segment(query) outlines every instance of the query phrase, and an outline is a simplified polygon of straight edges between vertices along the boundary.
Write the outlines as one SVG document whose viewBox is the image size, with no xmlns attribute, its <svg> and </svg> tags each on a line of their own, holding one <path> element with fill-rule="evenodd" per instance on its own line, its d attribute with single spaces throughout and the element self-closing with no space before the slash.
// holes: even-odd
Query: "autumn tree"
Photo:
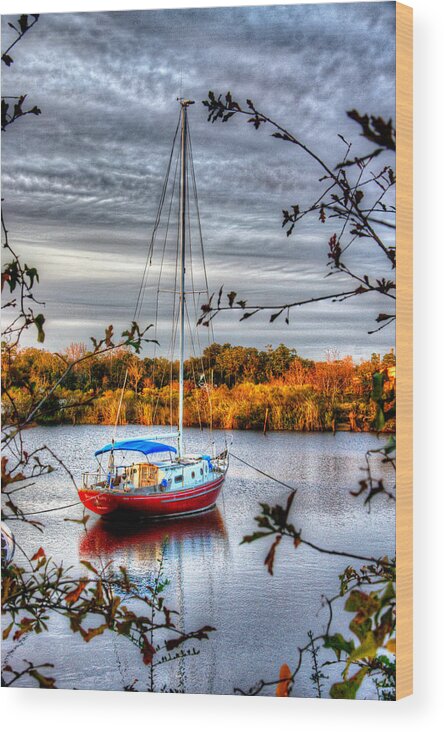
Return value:
<svg viewBox="0 0 444 732">
<path fill-rule="evenodd" d="M 129 384 L 130 383 L 134 388 L 135 393 L 137 397 L 138 392 L 138 388 L 141 381 L 145 373 L 143 363 L 141 360 L 136 357 L 132 357 L 129 361 L 127 367 Z"/>
</svg>

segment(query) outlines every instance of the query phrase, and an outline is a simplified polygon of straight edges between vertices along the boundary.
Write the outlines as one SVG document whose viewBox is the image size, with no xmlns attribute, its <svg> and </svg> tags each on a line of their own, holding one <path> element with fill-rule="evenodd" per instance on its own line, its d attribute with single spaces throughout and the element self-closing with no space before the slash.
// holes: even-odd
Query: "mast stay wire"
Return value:
<svg viewBox="0 0 444 732">
<path fill-rule="evenodd" d="M 116 436 L 118 423 L 119 421 L 122 404 L 128 375 L 128 367 L 125 372 L 125 374 L 122 388 L 119 403 L 114 426 L 114 429 L 112 441 L 114 443 Z"/>
<path fill-rule="evenodd" d="M 191 363 L 191 368 L 193 377 L 193 381 L 196 389 L 198 387 L 198 383 L 197 383 L 193 359 L 197 360 L 194 341 L 192 333 L 191 324 L 188 306 L 185 300 L 185 308 L 188 328 L 190 339 L 192 354 L 193 358 L 190 359 Z M 203 430 L 198 396 L 196 394 L 195 398 L 200 430 Z"/>
<path fill-rule="evenodd" d="M 162 254 L 157 283 L 156 294 L 155 317 L 155 323 L 154 340 L 157 342 L 159 313 L 159 305 L 160 285 L 165 259 L 166 247 L 167 243 L 174 197 L 176 185 L 180 150 L 178 149 L 176 159 L 173 182 L 172 186 L 167 222 L 163 244 Z M 152 380 L 154 386 L 156 366 L 157 344 L 158 343 L 154 342 L 152 372 Z M 154 422 L 154 416 L 157 411 L 159 396 L 159 394 L 156 406 L 153 412 L 153 400 L 151 400 L 152 414 L 153 420 Z M 170 341 L 167 352 L 170 353 L 173 336 L 171 332 Z M 161 387 L 163 385 L 165 374 L 165 365 L 162 372 Z"/>
<path fill-rule="evenodd" d="M 180 123 L 180 116 L 179 116 L 170 153 L 167 169 L 163 184 L 150 243 L 148 250 L 141 282 L 135 307 L 133 316 L 133 320 L 136 321 L 140 316 L 144 291 L 147 277 L 148 269 L 151 263 L 156 235 L 160 222 L 163 207 L 167 190 L 172 160 Z"/>
<path fill-rule="evenodd" d="M 209 299 L 209 290 L 202 231 L 197 192 L 197 188 L 192 150 L 191 135 L 188 127 L 188 149 L 189 167 L 191 174 L 191 178 L 193 189 L 194 202 L 198 226 L 202 263 L 207 298 Z M 205 387 L 209 404 L 210 419 L 209 424 L 210 432 L 212 432 L 212 414 L 213 414 L 210 388 L 206 378 L 199 331 L 198 327 L 196 327 L 197 344 L 200 354 L 199 358 Z M 190 212 L 191 208 L 188 202 L 188 220 L 190 244 L 190 254 L 191 276 L 195 321 L 197 322 L 199 315 L 195 295 L 194 278 L 193 265 L 191 251 L 191 231 Z M 208 345 L 214 341 L 214 331 L 211 322 L 208 334 Z M 191 324 L 190 326 L 190 336 L 191 334 Z"/>
<path fill-rule="evenodd" d="M 178 207 L 177 215 L 178 219 L 177 235 L 176 239 L 175 270 L 173 293 L 172 316 L 172 321 L 173 325 L 169 349 L 170 375 L 172 374 L 173 361 L 179 320 L 179 308 L 177 308 L 177 317 L 176 314 L 176 308 L 177 298 L 176 294 L 179 254 L 179 250 L 180 234 L 179 229 L 180 207 Z M 153 423 L 157 414 L 160 398 L 160 390 L 163 385 L 165 377 L 167 364 L 165 364 L 163 368 L 160 388 L 158 392 L 155 408 L 153 414 Z M 172 421 L 172 379 L 170 376 L 170 420 Z"/>
<path fill-rule="evenodd" d="M 156 295 L 155 324 L 155 338 L 157 340 L 158 326 L 159 299 L 161 278 L 162 276 L 167 242 L 170 224 L 172 208 L 174 200 L 174 195 L 176 186 L 179 157 L 179 148 L 177 154 L 173 182 L 171 192 L 170 202 L 168 211 L 168 215 L 163 245 L 162 254 L 158 277 Z M 155 342 L 154 349 L 156 350 L 157 345 Z"/>
<path fill-rule="evenodd" d="M 188 126 L 188 141 L 190 165 L 191 178 L 193 186 L 193 193 L 197 219 L 199 236 L 203 268 L 206 293 L 209 300 L 209 287 L 204 248 L 203 241 L 203 237 L 197 191 L 197 187 L 194 164 L 191 135 Z M 214 331 L 212 321 L 209 325 L 208 337 L 214 342 Z"/>
<path fill-rule="evenodd" d="M 179 156 L 179 148 L 177 148 L 177 152 L 173 178 L 171 188 L 171 192 L 166 227 L 163 242 L 162 253 L 157 282 L 154 324 L 155 328 L 154 333 L 154 340 L 156 342 L 158 333 L 159 305 L 160 284 L 163 270 L 172 210 L 176 185 Z M 153 245 L 160 222 L 164 203 L 168 189 L 168 185 L 171 171 L 171 164 L 173 160 L 180 120 L 180 115 L 173 140 L 167 172 L 164 183 L 164 195 L 162 195 L 161 202 L 155 224 L 152 240 Z M 142 309 L 144 299 L 147 288 L 147 280 L 146 273 L 148 266 L 152 264 L 153 246 L 150 251 L 148 251 L 144 274 L 141 284 L 141 293 L 139 291 L 138 318 Z M 157 353 L 157 342 L 153 343 L 153 360 L 151 374 L 153 385 L 155 384 L 156 368 L 155 361 Z M 158 395 L 157 402 L 154 407 L 154 395 L 151 400 L 152 420 L 153 423 L 157 411 L 160 395 Z M 165 376 L 165 367 L 161 377 L 161 383 L 160 388 L 162 388 Z M 171 348 L 172 334 L 170 341 L 167 353 Z"/>
</svg>

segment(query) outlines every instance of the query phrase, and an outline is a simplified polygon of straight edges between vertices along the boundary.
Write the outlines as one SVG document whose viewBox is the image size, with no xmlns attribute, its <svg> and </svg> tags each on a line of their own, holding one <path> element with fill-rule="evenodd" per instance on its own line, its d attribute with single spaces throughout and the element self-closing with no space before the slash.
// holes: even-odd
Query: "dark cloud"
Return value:
<svg viewBox="0 0 444 732">
<path fill-rule="evenodd" d="M 210 89 L 253 98 L 259 106 L 334 163 L 344 154 L 338 133 L 356 141 L 358 129 L 345 113 L 350 107 L 394 118 L 395 60 L 395 3 L 370 3 L 42 15 L 37 25 L 14 51 L 14 64 L 3 75 L 3 94 L 25 93 L 44 110 L 41 117 L 21 120 L 3 134 L 3 190 L 11 234 L 27 260 L 36 262 L 41 272 L 40 296 L 47 302 L 47 347 L 56 348 L 99 332 L 109 321 L 123 327 L 132 315 L 178 113 L 176 98 L 181 90 L 199 102 L 190 112 L 194 154 L 210 285 L 215 290 L 222 283 L 251 299 L 272 303 L 326 292 L 342 283 L 326 278 L 326 243 L 330 230 L 313 220 L 304 222 L 289 240 L 281 230 L 281 209 L 295 202 L 310 203 L 317 190 L 319 171 L 302 153 L 235 119 L 226 125 L 209 125 L 201 103 Z M 319 356 L 330 346 L 357 356 L 387 349 L 394 340 L 393 330 L 367 336 L 383 303 L 374 297 L 335 305 L 324 304 L 296 311 L 288 328 L 278 321 L 269 327 L 264 317 L 240 325 L 232 314 L 216 320 L 217 340 L 263 345 L 284 341 L 306 355 Z M 364 243 L 359 243 L 352 254 L 354 263 L 378 272 L 385 262 L 376 255 L 369 265 Z M 166 339 L 167 321 L 164 313 L 159 333 Z M 145 318 L 153 315 L 147 292 Z M 10 31 L 3 17 L 4 43 Z M 367 147 L 358 139 L 356 152 Z"/>
</svg>

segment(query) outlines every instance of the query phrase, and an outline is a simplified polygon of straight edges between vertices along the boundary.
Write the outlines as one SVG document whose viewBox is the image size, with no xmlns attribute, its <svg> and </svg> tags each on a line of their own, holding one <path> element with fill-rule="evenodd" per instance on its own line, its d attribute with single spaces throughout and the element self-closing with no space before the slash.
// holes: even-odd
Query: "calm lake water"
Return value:
<svg viewBox="0 0 444 732">
<path fill-rule="evenodd" d="M 126 566 L 132 579 L 141 584 L 155 569 L 165 539 L 164 572 L 170 583 L 166 595 L 169 607 L 180 611 L 181 625 L 186 631 L 208 624 L 216 628 L 210 639 L 196 644 L 200 655 L 161 666 L 156 673 L 156 691 L 166 688 L 189 693 L 231 694 L 236 686 L 246 690 L 258 680 L 277 677 L 281 663 L 294 664 L 298 646 L 306 645 L 308 629 L 316 633 L 326 627 L 326 611 L 321 606 L 321 596 L 337 594 L 338 576 L 348 563 L 359 567 L 359 563 L 321 554 L 301 545 L 296 552 L 289 541 L 282 541 L 277 553 L 273 578 L 267 572 L 263 563 L 270 544 L 268 539 L 240 546 L 241 538 L 253 530 L 259 502 L 284 502 L 289 491 L 233 459 L 216 509 L 196 517 L 148 525 L 136 521 L 134 526 L 119 526 L 92 515 L 86 533 L 81 525 L 63 521 L 83 515 L 80 507 L 43 515 L 45 530 L 44 537 L 30 527 L 12 524 L 20 543 L 31 553 L 42 544 L 49 555 L 77 568 L 81 559 Z M 395 555 L 395 505 L 383 498 L 374 500 L 370 514 L 360 498 L 353 498 L 349 492 L 357 487 L 366 450 L 383 445 L 375 435 L 344 433 L 273 433 L 233 432 L 233 453 L 299 489 L 292 510 L 292 521 L 306 539 L 325 547 L 373 556 Z M 138 678 L 137 688 L 146 688 L 147 668 L 142 665 L 137 651 L 126 641 L 109 633 L 87 644 L 69 632 L 66 621 L 56 618 L 50 625 L 50 633 L 25 638 L 14 651 L 10 661 L 54 662 L 58 687 L 89 689 L 121 689 Z M 111 427 L 89 426 L 38 428 L 25 433 L 29 447 L 46 443 L 63 458 L 78 480 L 82 471 L 94 466 L 93 450 L 110 439 Z M 72 503 L 78 498 L 71 483 L 58 471 L 21 496 L 23 510 L 30 511 Z M 308 657 L 294 685 L 295 696 L 314 696 Z M 186 444 L 189 451 L 208 449 L 208 436 L 192 429 L 186 431 Z M 351 617 L 338 604 L 333 629 L 351 637 L 348 627 Z M 142 432 L 138 425 L 119 428 L 118 435 L 134 436 Z M 361 688 L 360 697 L 375 698 L 373 683 L 369 682 Z M 216 433 L 216 441 L 223 445 L 223 433 Z M 11 643 L 4 643 L 3 656 L 11 649 Z M 324 696 L 328 696 L 329 681 L 324 682 Z"/>
</svg>

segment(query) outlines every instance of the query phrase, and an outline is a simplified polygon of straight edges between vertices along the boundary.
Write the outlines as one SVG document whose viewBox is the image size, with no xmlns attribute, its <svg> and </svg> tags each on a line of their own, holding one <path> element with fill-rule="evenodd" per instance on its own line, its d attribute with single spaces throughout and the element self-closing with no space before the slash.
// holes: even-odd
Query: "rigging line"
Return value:
<svg viewBox="0 0 444 732">
<path fill-rule="evenodd" d="M 157 285 L 155 311 L 155 327 L 154 340 L 157 341 L 158 330 L 159 308 L 159 302 L 160 286 L 163 270 L 168 236 L 172 209 L 174 200 L 174 196 L 176 184 L 179 156 L 180 149 L 178 148 L 176 159 L 175 168 L 172 187 L 165 234 L 159 271 Z M 157 343 L 155 341 L 153 351 L 152 378 L 154 385 L 156 368 Z M 154 413 L 153 409 L 154 401 L 154 393 L 151 400 L 152 420 L 154 423 Z M 163 383 L 164 372 L 162 375 L 162 385 Z"/>
<path fill-rule="evenodd" d="M 178 227 L 178 232 L 176 246 L 175 280 L 173 301 L 172 324 L 170 359 L 170 371 L 169 394 L 170 422 L 173 423 L 173 379 L 174 357 L 180 314 L 179 316 L 180 303 L 177 304 L 177 317 L 176 314 L 176 309 L 177 295 L 176 291 L 177 283 L 177 276 L 179 252 L 179 242 L 180 236 Z"/>
<path fill-rule="evenodd" d="M 204 387 L 206 391 L 208 401 L 209 411 L 209 427 L 210 433 L 212 432 L 213 418 L 213 409 L 212 405 L 210 388 L 206 378 L 204 364 L 202 355 L 198 356 L 196 353 L 195 346 L 193 338 L 190 318 L 189 313 L 187 306 L 186 307 L 186 312 L 188 325 L 189 329 L 191 346 L 194 358 L 200 362 L 201 370 L 203 378 L 204 383 Z M 194 365 L 192 361 L 193 378 L 197 387 L 194 368 Z M 200 422 L 200 415 L 199 420 Z"/>
<path fill-rule="evenodd" d="M 230 451 L 230 457 L 233 457 L 242 463 L 246 465 L 254 470 L 259 473 L 294 492 L 296 489 L 288 484 L 265 472 L 243 459 L 236 455 Z"/>
<path fill-rule="evenodd" d="M 186 304 L 187 317 L 191 342 L 194 358 L 200 362 L 200 366 L 204 381 L 205 386 L 207 390 L 207 395 L 209 404 L 210 418 L 209 422 L 210 432 L 212 429 L 212 407 L 211 398 L 206 378 L 204 361 L 202 353 L 202 345 L 200 339 L 199 327 L 194 329 L 197 343 L 197 352 L 192 333 L 189 310 Z M 194 318 L 196 323 L 199 316 L 198 315 L 194 279 L 194 271 L 192 255 L 191 234 L 190 206 L 188 197 L 188 225 L 190 244 L 189 243 L 190 255 L 190 273 L 194 310 Z M 190 167 L 193 160 L 189 157 Z M 193 373 L 194 371 L 194 364 L 193 366 Z"/>
<path fill-rule="evenodd" d="M 187 184 L 186 188 L 187 196 L 187 224 L 188 230 L 189 252 L 189 265 L 191 285 L 191 289 L 193 300 L 194 308 L 196 311 L 196 298 L 194 282 L 193 260 L 192 255 L 191 223 L 190 206 L 190 198 L 189 189 L 190 187 L 188 183 L 189 172 L 187 169 Z"/>
<path fill-rule="evenodd" d="M 191 327 L 191 323 L 189 315 L 189 311 L 186 302 L 185 307 L 188 327 L 189 331 L 190 339 L 192 354 L 196 360 L 197 360 Z M 200 430 L 202 431 L 202 423 L 198 396 L 199 395 L 195 394 L 195 398 Z M 190 358 L 191 367 L 195 389 L 197 389 L 198 385 L 196 379 L 194 364 L 193 358 Z"/>
<path fill-rule="evenodd" d="M 142 294 L 144 290 L 148 267 L 151 262 L 156 234 L 159 225 L 164 202 L 167 189 L 173 155 L 180 123 L 180 116 L 179 116 L 170 153 L 167 169 L 163 184 L 159 203 L 157 211 L 149 248 L 148 249 L 145 265 L 134 312 L 133 319 L 134 321 L 140 316 L 141 300 Z"/>
<path fill-rule="evenodd" d="M 196 296 L 196 292 L 194 276 L 194 270 L 192 252 L 191 223 L 191 208 L 189 198 L 189 190 L 190 186 L 187 186 L 188 204 L 188 219 L 189 241 L 190 269 L 191 288 L 193 297 L 194 315 L 194 322 L 196 323 L 199 317 Z M 205 370 L 201 353 L 202 353 L 202 345 L 200 339 L 199 327 L 195 327 L 195 332 L 197 343 L 197 349 L 200 355 L 201 368 L 205 377 Z M 188 167 L 191 168 L 192 159 L 189 153 L 188 158 L 190 163 Z M 190 325 L 190 336 L 191 334 L 191 323 Z M 196 358 L 199 358 L 195 351 Z"/>
<path fill-rule="evenodd" d="M 175 305 L 173 308 L 173 327 L 167 352 L 168 357 L 166 358 L 163 366 L 160 385 L 158 388 L 157 397 L 153 412 L 152 420 L 153 424 L 157 415 L 157 411 L 159 406 L 160 398 L 160 392 L 163 387 L 165 379 L 166 371 L 169 365 L 171 369 L 171 364 L 173 360 L 174 351 L 176 335 L 177 331 L 177 323 L 176 326 L 174 321 L 175 315 Z M 170 381 L 170 404 L 172 404 L 171 385 Z M 171 408 L 170 411 L 171 414 Z"/>
<path fill-rule="evenodd" d="M 122 388 L 119 402 L 118 409 L 115 422 L 113 435 L 112 442 L 114 443 L 116 435 L 117 430 L 117 426 L 119 421 L 123 398 L 126 386 L 127 379 L 128 375 L 128 367 L 125 372 L 125 375 Z"/>
<path fill-rule="evenodd" d="M 162 254 L 162 266 L 163 264 L 163 260 L 168 233 L 172 203 L 176 183 L 177 167 L 177 158 L 176 163 L 173 181 L 171 197 L 168 215 L 167 223 Z M 145 277 L 145 272 L 143 279 L 143 289 L 140 294 L 140 298 L 138 310 L 138 318 L 142 310 L 144 300 L 147 288 L 148 272 L 147 272 Z M 153 248 L 148 256 L 149 258 L 149 266 L 152 266 Z M 167 191 L 166 189 L 163 203 L 162 204 L 162 210 L 165 200 Z M 156 226 L 156 232 L 159 225 L 160 225 L 160 219 Z M 145 267 L 147 270 L 148 257 Z M 170 166 L 169 168 L 168 176 L 170 172 Z M 161 276 L 161 270 L 159 276 Z M 154 241 L 153 246 L 154 248 Z"/>
<path fill-rule="evenodd" d="M 179 258 L 180 236 L 180 228 L 178 224 L 177 237 L 176 257 L 175 274 L 174 294 L 173 299 L 173 330 L 172 337 L 171 360 L 171 376 L 172 378 L 173 370 L 175 347 L 176 349 L 177 334 L 179 329 L 180 313 L 180 303 L 177 297 L 177 286 L 178 268 Z M 170 385 L 170 410 L 171 420 L 172 422 L 173 406 L 173 379 L 171 378 Z M 180 208 L 179 206 L 178 215 L 178 219 L 180 219 Z M 176 306 L 177 302 L 177 315 L 175 318 Z M 186 306 L 186 300 L 184 302 Z M 185 295 L 183 295 L 184 299 Z"/>
<path fill-rule="evenodd" d="M 178 150 L 176 160 L 175 169 L 172 188 L 166 228 L 161 259 L 157 284 L 155 312 L 155 325 L 154 340 L 157 341 L 158 327 L 159 305 L 160 284 L 163 271 L 168 236 L 175 189 L 176 185 L 179 156 L 179 148 Z M 155 365 L 155 361 L 157 350 L 157 343 L 154 343 L 152 377 L 154 382 Z"/>
<path fill-rule="evenodd" d="M 154 424 L 156 418 L 160 400 L 161 395 L 160 392 L 163 387 L 165 379 L 166 371 L 171 361 L 171 356 L 169 361 L 167 357 L 165 360 L 162 371 L 160 384 L 157 388 L 157 396 L 155 400 L 155 404 L 152 413 L 152 423 Z M 173 346 L 173 334 L 171 334 L 170 341 L 167 352 L 168 355 L 172 354 Z"/>
<path fill-rule="evenodd" d="M 203 238 L 199 206 L 198 201 L 197 186 L 194 165 L 194 161 L 192 147 L 191 134 L 188 127 L 188 138 L 190 161 L 190 165 L 196 211 L 197 218 L 202 260 L 203 266 L 205 283 L 208 300 L 209 298 L 209 288 L 204 249 Z M 211 338 L 214 343 L 214 331 L 212 322 L 210 322 L 208 334 L 209 342 Z"/>
<path fill-rule="evenodd" d="M 194 172 L 194 168 L 191 144 L 191 139 L 189 130 L 188 128 L 189 158 L 189 167 L 192 171 L 192 179 L 196 214 L 198 219 L 203 268 L 205 277 L 206 291 L 207 297 L 209 300 L 208 279 L 207 281 L 202 232 L 200 222 L 196 182 Z M 204 361 L 202 351 L 199 328 L 196 325 L 196 331 L 197 343 L 200 356 L 200 360 L 201 368 L 206 386 L 210 413 L 210 422 L 209 427 L 212 432 L 212 407 L 210 391 L 206 382 L 205 369 Z M 190 249 L 191 271 L 194 311 L 195 322 L 199 319 L 198 309 L 198 304 L 196 302 L 194 282 L 194 273 L 191 252 L 191 230 L 190 233 Z M 210 345 L 211 337 L 214 343 L 214 332 L 211 322 L 211 335 L 209 330 L 207 334 L 208 340 L 208 345 Z M 189 205 L 188 209 L 189 213 L 191 208 Z M 208 362 L 208 368 L 210 368 L 210 362 Z M 190 222 L 189 227 L 191 228 Z"/>
<path fill-rule="evenodd" d="M 194 273 L 193 258 L 191 240 L 191 220 L 190 215 L 191 207 L 189 201 L 189 187 L 187 188 L 188 194 L 188 226 L 190 246 L 189 244 L 190 252 L 190 268 L 191 290 L 193 295 L 194 317 L 194 322 L 197 322 L 199 317 L 197 309 L 196 296 L 196 289 L 194 283 Z M 193 339 L 191 328 L 191 323 L 189 322 L 190 339 L 192 343 L 193 353 L 196 359 L 200 361 L 202 371 L 205 379 L 205 369 L 202 356 L 202 346 L 200 340 L 200 335 L 198 327 L 196 330 L 197 350 L 200 355 L 197 355 Z M 191 320 L 187 306 L 187 315 L 188 321 Z"/>
<path fill-rule="evenodd" d="M 171 358 L 170 361 L 170 371 L 169 392 L 169 402 L 170 424 L 171 428 L 173 425 L 173 409 L 172 405 L 173 397 L 172 391 L 173 371 L 173 363 Z"/>
<path fill-rule="evenodd" d="M 189 198 L 189 190 L 190 186 L 187 186 L 188 208 L 188 220 L 189 242 L 189 264 L 191 284 L 191 288 L 193 300 L 194 312 L 194 322 L 197 322 L 199 315 L 198 317 L 196 298 L 193 261 L 192 252 L 191 223 L 191 208 Z M 202 357 L 197 355 L 192 333 L 189 311 L 187 304 L 186 303 L 187 316 L 191 343 L 194 357 L 198 360 L 200 360 L 201 368 L 205 379 L 205 370 Z M 195 334 L 197 342 L 197 352 L 201 355 L 202 348 L 200 340 L 200 335 L 199 330 L 196 326 L 195 330 Z M 189 161 L 191 164 L 191 160 L 189 157 Z"/>
<path fill-rule="evenodd" d="M 173 293 L 174 291 L 172 309 L 172 334 L 170 343 L 171 345 L 171 362 L 173 359 L 179 320 L 179 308 L 177 319 L 176 318 L 176 303 L 177 297 L 176 293 L 177 289 L 178 264 L 179 258 L 180 228 L 180 207 L 178 207 L 177 215 L 178 219 L 176 247 L 175 270 L 175 275 Z M 153 424 L 158 409 L 160 398 L 160 388 L 159 390 L 153 415 Z M 165 364 L 163 369 L 161 387 L 162 388 L 167 366 L 167 364 Z M 170 400 L 170 404 L 172 404 L 172 394 Z"/>
<path fill-rule="evenodd" d="M 178 165 L 180 155 L 180 151 L 178 148 L 176 160 L 174 175 L 167 220 L 161 260 L 158 278 L 157 286 L 156 309 L 155 328 L 156 326 L 156 337 L 157 335 L 157 321 L 159 302 L 160 286 L 165 258 L 166 248 L 170 225 L 171 215 L 174 199 L 174 195 L 176 186 Z"/>
</svg>

